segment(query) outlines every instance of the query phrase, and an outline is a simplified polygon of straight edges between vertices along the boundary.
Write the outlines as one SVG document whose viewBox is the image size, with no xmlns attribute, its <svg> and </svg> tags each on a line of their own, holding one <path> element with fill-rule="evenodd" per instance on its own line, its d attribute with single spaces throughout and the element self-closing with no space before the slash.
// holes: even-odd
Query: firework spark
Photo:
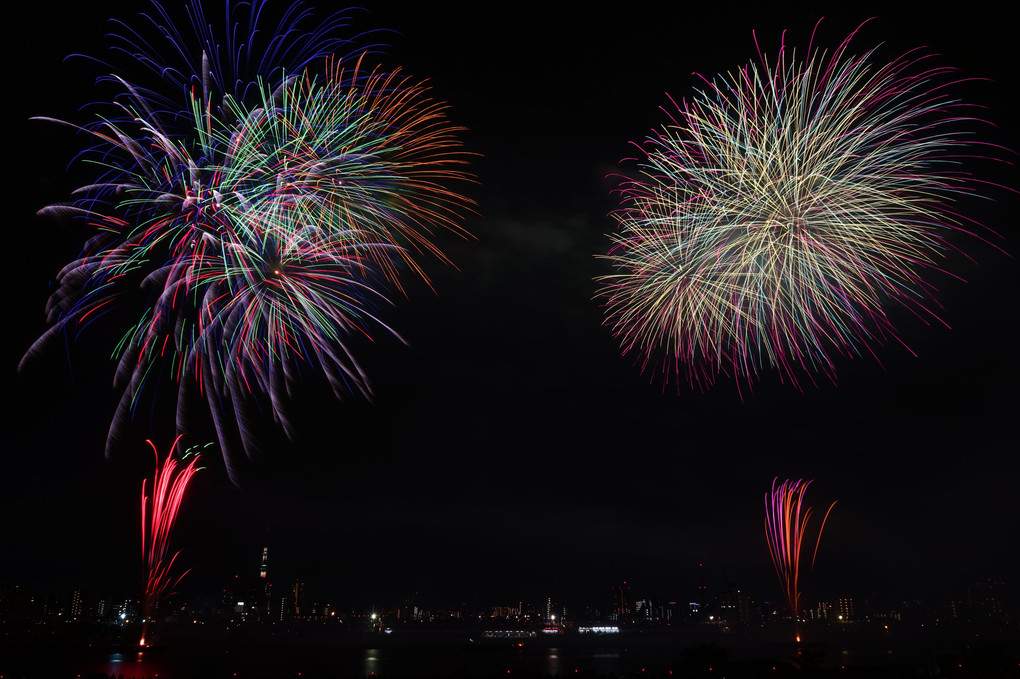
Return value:
<svg viewBox="0 0 1020 679">
<path fill-rule="evenodd" d="M 636 353 L 644 370 L 661 360 L 664 375 L 685 374 L 690 383 L 706 389 L 722 374 L 748 386 L 769 368 L 798 387 L 803 375 L 836 378 L 837 356 L 873 355 L 875 346 L 898 338 L 889 313 L 899 307 L 926 319 L 938 319 L 934 291 L 924 276 L 939 267 L 954 232 L 971 232 L 973 224 L 953 210 L 953 196 L 973 192 L 973 181 L 958 162 L 971 122 L 966 105 L 950 97 L 952 69 L 933 64 L 930 56 L 911 51 L 886 65 L 875 64 L 875 49 L 856 56 L 849 50 L 853 33 L 832 54 L 809 47 L 803 60 L 784 44 L 773 61 L 759 52 L 759 61 L 711 81 L 689 101 L 676 105 L 668 123 L 649 137 L 641 148 L 642 178 L 627 181 L 621 189 L 622 205 L 613 215 L 620 225 L 606 258 L 615 271 L 599 278 L 608 323 L 626 353 Z"/>
<path fill-rule="evenodd" d="M 199 454 L 188 450 L 179 461 L 172 455 L 179 441 L 179 436 L 161 464 L 157 449 L 151 441 L 147 441 L 153 451 L 156 460 L 155 471 L 150 488 L 147 479 L 143 480 L 141 492 L 141 522 L 142 554 L 145 573 L 145 583 L 142 608 L 143 630 L 140 645 L 144 646 L 146 642 L 145 626 L 152 620 L 157 605 L 180 581 L 188 571 L 175 576 L 173 572 L 178 552 L 171 553 L 170 541 L 185 492 L 194 474 L 201 469 L 198 465 Z"/>
<path fill-rule="evenodd" d="M 777 486 L 778 478 L 773 481 L 771 492 L 765 495 L 765 530 L 768 547 L 792 617 L 796 621 L 798 617 L 800 592 L 799 583 L 801 551 L 813 509 L 803 504 L 804 494 L 812 481 L 788 480 Z M 818 529 L 811 564 L 813 568 L 825 523 L 836 502 L 832 502 L 826 512 Z"/>
<path fill-rule="evenodd" d="M 324 373 L 338 398 L 352 392 L 368 395 L 371 389 L 350 345 L 379 332 L 399 337 L 378 315 L 392 290 L 403 292 L 405 274 L 428 280 L 419 256 L 447 261 L 433 240 L 438 230 L 463 233 L 458 220 L 469 202 L 449 187 L 468 179 L 465 155 L 443 105 L 431 98 L 428 88 L 397 72 L 383 72 L 364 66 L 364 58 L 326 57 L 345 44 L 321 28 L 306 34 L 297 29 L 306 12 L 290 11 L 270 39 L 265 59 L 245 70 L 250 45 L 266 38 L 258 20 L 264 3 L 255 3 L 246 22 L 250 40 L 240 42 L 233 31 L 221 53 L 196 1 L 190 8 L 201 48 L 189 51 L 178 45 L 187 42 L 161 9 L 149 19 L 193 70 L 189 77 L 177 68 L 159 68 L 158 56 L 139 33 L 129 33 L 121 49 L 164 76 L 169 94 L 158 94 L 113 75 L 123 92 L 116 104 L 117 115 L 77 128 L 95 144 L 86 154 L 102 172 L 97 181 L 78 190 L 74 203 L 47 207 L 41 212 L 83 218 L 96 232 L 80 257 L 63 268 L 46 311 L 51 327 L 26 353 L 33 357 L 55 334 L 74 333 L 121 304 L 140 288 L 146 301 L 116 346 L 116 384 L 124 390 L 110 429 L 110 444 L 132 415 L 140 396 L 169 372 L 177 384 L 177 431 L 185 431 L 190 387 L 197 385 L 209 407 L 230 477 L 236 481 L 239 455 L 232 441 L 235 433 L 249 458 L 259 450 L 248 425 L 266 409 L 289 436 L 293 428 L 284 409 L 304 364 Z M 178 94 L 181 110 L 167 112 Z M 343 23 L 335 19 L 321 25 L 331 29 Z M 250 70 L 252 82 L 240 80 Z"/>
</svg>

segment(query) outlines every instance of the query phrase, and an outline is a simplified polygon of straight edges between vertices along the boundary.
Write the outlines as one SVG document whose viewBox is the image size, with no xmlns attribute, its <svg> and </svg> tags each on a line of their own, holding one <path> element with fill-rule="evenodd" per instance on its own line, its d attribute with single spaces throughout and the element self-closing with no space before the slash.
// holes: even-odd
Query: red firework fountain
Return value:
<svg viewBox="0 0 1020 679">
<path fill-rule="evenodd" d="M 153 616 L 158 602 L 178 584 L 188 571 L 175 577 L 172 572 L 178 552 L 170 553 L 170 539 L 186 488 L 194 474 L 201 468 L 196 466 L 200 455 L 185 453 L 183 460 L 174 459 L 173 452 L 180 440 L 180 435 L 171 447 L 170 452 L 161 464 L 158 451 L 151 441 L 146 440 L 152 448 L 156 459 L 156 470 L 149 489 L 147 478 L 142 481 L 141 507 L 142 554 L 145 571 L 145 587 L 142 610 L 143 628 L 139 646 L 145 646 L 149 621 Z"/>
</svg>

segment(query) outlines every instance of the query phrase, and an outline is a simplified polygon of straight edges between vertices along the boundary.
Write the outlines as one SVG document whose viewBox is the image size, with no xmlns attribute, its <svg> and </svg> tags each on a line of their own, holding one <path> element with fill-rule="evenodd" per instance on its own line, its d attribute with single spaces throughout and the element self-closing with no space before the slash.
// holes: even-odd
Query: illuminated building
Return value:
<svg viewBox="0 0 1020 679">
<path fill-rule="evenodd" d="M 73 591 L 70 612 L 72 619 L 77 619 L 81 617 L 82 611 L 82 605 L 81 592 L 78 588 Z"/>
<path fill-rule="evenodd" d="M 838 620 L 844 622 L 850 622 L 854 620 L 854 606 L 853 599 L 849 597 L 838 598 L 836 604 Z"/>
<path fill-rule="evenodd" d="M 522 604 L 519 603 L 515 606 L 497 606 L 493 607 L 491 617 L 498 618 L 521 618 Z"/>
<path fill-rule="evenodd" d="M 639 599 L 634 602 L 634 612 L 637 617 L 649 621 L 658 620 L 661 616 L 661 612 L 660 607 L 655 606 L 654 602 L 649 599 Z"/>
</svg>

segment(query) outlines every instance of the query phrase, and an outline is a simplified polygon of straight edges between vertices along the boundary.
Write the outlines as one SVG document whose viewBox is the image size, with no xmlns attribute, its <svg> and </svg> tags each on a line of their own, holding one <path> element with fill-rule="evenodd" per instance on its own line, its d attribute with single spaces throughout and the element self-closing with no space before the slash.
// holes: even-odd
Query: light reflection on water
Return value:
<svg viewBox="0 0 1020 679">
<path fill-rule="evenodd" d="M 613 649 L 586 649 L 570 647 L 544 647 L 462 649 L 447 647 L 388 648 L 304 649 L 299 653 L 263 654 L 250 649 L 246 652 L 212 651 L 208 649 L 198 652 L 111 653 L 79 666 L 79 670 L 108 677 L 179 677 L 284 676 L 273 673 L 278 669 L 288 676 L 298 676 L 301 671 L 314 676 L 324 673 L 340 677 L 376 677 L 428 675 L 432 674 L 501 675 L 508 672 L 567 677 L 577 672 L 588 672 L 603 676 L 639 671 L 643 668 L 662 673 L 675 660 L 675 656 L 639 659 Z"/>
<path fill-rule="evenodd" d="M 303 677 L 349 678 L 419 676 L 502 676 L 520 674 L 569 677 L 583 672 L 603 677 L 626 675 L 665 678 L 671 670 L 687 662 L 687 651 L 715 647 L 740 662 L 757 662 L 764 659 L 787 662 L 799 655 L 822 666 L 906 664 L 927 672 L 932 665 L 932 640 L 874 641 L 847 638 L 801 647 L 764 638 L 709 637 L 686 633 L 621 635 L 619 639 L 555 640 L 553 644 L 489 645 L 470 641 L 468 633 L 446 632 L 431 634 L 408 634 L 386 639 L 360 638 L 337 640 L 295 638 L 273 639 L 185 638 L 140 652 L 125 647 L 120 651 L 36 646 L 0 647 L 0 677 L 123 677 L 127 679 L 274 679 Z M 1003 646 L 1020 650 L 1014 639 Z"/>
<path fill-rule="evenodd" d="M 560 673 L 559 648 L 549 648 L 547 652 L 546 673 L 557 677 Z"/>
<path fill-rule="evenodd" d="M 534 675 L 567 677 L 580 672 L 604 676 L 646 672 L 651 676 L 664 676 L 680 659 L 679 651 L 691 643 L 688 637 L 672 635 L 662 638 L 621 640 L 609 639 L 571 643 L 508 645 L 487 645 L 470 642 L 467 634 L 408 634 L 399 639 L 364 639 L 333 643 L 296 639 L 262 643 L 250 640 L 193 638 L 138 652 L 124 649 L 119 652 L 69 650 L 51 655 L 27 652 L 17 659 L 17 666 L 26 668 L 22 673 L 6 672 L 15 663 L 0 662 L 0 673 L 9 676 L 88 676 L 173 679 L 219 678 L 274 679 L 302 676 L 351 677 L 389 677 L 443 675 L 492 676 L 521 673 Z"/>
<path fill-rule="evenodd" d="M 156 657 L 141 651 L 132 654 L 124 653 L 113 653 L 106 657 L 105 662 L 100 662 L 88 668 L 91 673 L 102 673 L 108 676 L 143 677 L 155 677 L 165 670 L 165 659 Z"/>
<path fill-rule="evenodd" d="M 372 676 L 376 674 L 379 662 L 379 653 L 378 649 L 365 649 L 364 662 L 362 671 L 362 675 L 367 676 Z"/>
<path fill-rule="evenodd" d="M 676 658 L 671 652 L 660 658 L 646 658 L 642 660 L 630 657 L 619 650 L 602 648 L 505 646 L 467 649 L 420 647 L 416 649 L 406 649 L 395 647 L 362 650 L 359 665 L 360 677 L 418 675 L 424 673 L 467 673 L 471 675 L 496 675 L 523 670 L 527 673 L 554 676 L 568 676 L 577 672 L 593 672 L 602 676 L 634 670 L 639 667 L 654 667 L 663 672 Z"/>
</svg>

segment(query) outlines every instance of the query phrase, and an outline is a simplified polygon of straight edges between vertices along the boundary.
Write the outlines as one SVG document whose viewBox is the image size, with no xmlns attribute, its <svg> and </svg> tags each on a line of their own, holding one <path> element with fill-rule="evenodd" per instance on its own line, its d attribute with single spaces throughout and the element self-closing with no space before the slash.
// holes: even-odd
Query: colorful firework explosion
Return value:
<svg viewBox="0 0 1020 679">
<path fill-rule="evenodd" d="M 768 547 L 792 617 L 796 621 L 798 617 L 800 592 L 799 581 L 802 544 L 808 529 L 813 508 L 803 505 L 804 494 L 812 481 L 788 480 L 777 486 L 778 477 L 773 482 L 771 492 L 765 495 L 765 530 Z M 811 565 L 813 569 L 822 532 L 830 512 L 835 505 L 835 500 L 827 510 L 818 529 Z"/>
<path fill-rule="evenodd" d="M 161 464 L 155 444 L 147 440 L 154 453 L 156 464 L 151 486 L 147 489 L 148 479 L 143 480 L 141 494 L 141 522 L 142 554 L 145 573 L 145 581 L 142 610 L 143 630 L 140 645 L 146 645 L 146 624 L 152 620 L 157 605 L 180 581 L 189 571 L 182 572 L 178 577 L 173 575 L 174 565 L 179 552 L 170 552 L 170 541 L 185 492 L 194 474 L 201 469 L 198 465 L 199 454 L 190 450 L 185 452 L 180 461 L 175 458 L 173 452 L 179 441 L 179 436 Z"/>
<path fill-rule="evenodd" d="M 399 337 L 377 314 L 393 289 L 403 292 L 406 273 L 428 280 L 418 256 L 447 260 L 432 240 L 438 230 L 463 233 L 458 220 L 470 202 L 448 187 L 468 180 L 466 158 L 444 106 L 431 98 L 426 87 L 397 72 L 386 73 L 364 67 L 364 59 L 326 56 L 347 43 L 329 36 L 343 21 L 332 18 L 310 33 L 298 30 L 307 13 L 292 8 L 270 36 L 263 60 L 251 66 L 250 47 L 266 37 L 258 22 L 266 3 L 256 1 L 240 26 L 250 30 L 247 41 L 227 30 L 226 50 L 220 51 L 197 1 L 189 7 L 200 49 L 192 50 L 161 7 L 149 20 L 193 71 L 162 65 L 148 41 L 132 31 L 119 49 L 163 76 L 169 93 L 160 94 L 111 75 L 124 91 L 115 105 L 119 115 L 77 128 L 95 144 L 85 155 L 102 171 L 97 181 L 78 190 L 74 203 L 47 207 L 41 212 L 84 219 L 96 232 L 80 257 L 64 267 L 46 309 L 51 328 L 27 351 L 26 360 L 59 333 L 75 334 L 140 288 L 146 301 L 116 347 L 116 384 L 124 390 L 110 429 L 110 443 L 131 417 L 140 396 L 168 370 L 177 384 L 177 428 L 184 432 L 190 387 L 197 384 L 209 406 L 230 477 L 236 481 L 235 433 L 249 458 L 259 450 L 248 425 L 266 409 L 289 436 L 294 432 L 284 409 L 304 364 L 324 373 L 338 398 L 352 392 L 368 395 L 371 389 L 350 345 L 379 331 Z M 179 94 L 181 110 L 170 109 Z"/>
<path fill-rule="evenodd" d="M 663 375 L 681 374 L 704 390 L 722 374 L 748 386 L 769 368 L 798 387 L 802 375 L 836 377 L 836 357 L 874 354 L 875 345 L 899 339 L 890 314 L 899 307 L 921 317 L 938 319 L 934 291 L 924 275 L 938 269 L 954 232 L 971 232 L 972 223 L 953 209 L 954 196 L 973 192 L 973 182 L 959 161 L 972 122 L 965 104 L 950 97 L 953 70 L 934 64 L 931 56 L 911 51 L 887 65 L 875 64 L 875 49 L 856 56 L 849 50 L 854 31 L 832 54 L 809 47 L 803 60 L 784 44 L 771 62 L 759 51 L 760 60 L 713 80 L 670 114 L 670 120 L 641 146 L 642 178 L 627 181 L 621 189 L 622 205 L 613 215 L 620 224 L 607 258 L 615 271 L 599 278 L 608 323 L 626 353 L 637 353 L 644 371 L 660 361 Z"/>
</svg>

